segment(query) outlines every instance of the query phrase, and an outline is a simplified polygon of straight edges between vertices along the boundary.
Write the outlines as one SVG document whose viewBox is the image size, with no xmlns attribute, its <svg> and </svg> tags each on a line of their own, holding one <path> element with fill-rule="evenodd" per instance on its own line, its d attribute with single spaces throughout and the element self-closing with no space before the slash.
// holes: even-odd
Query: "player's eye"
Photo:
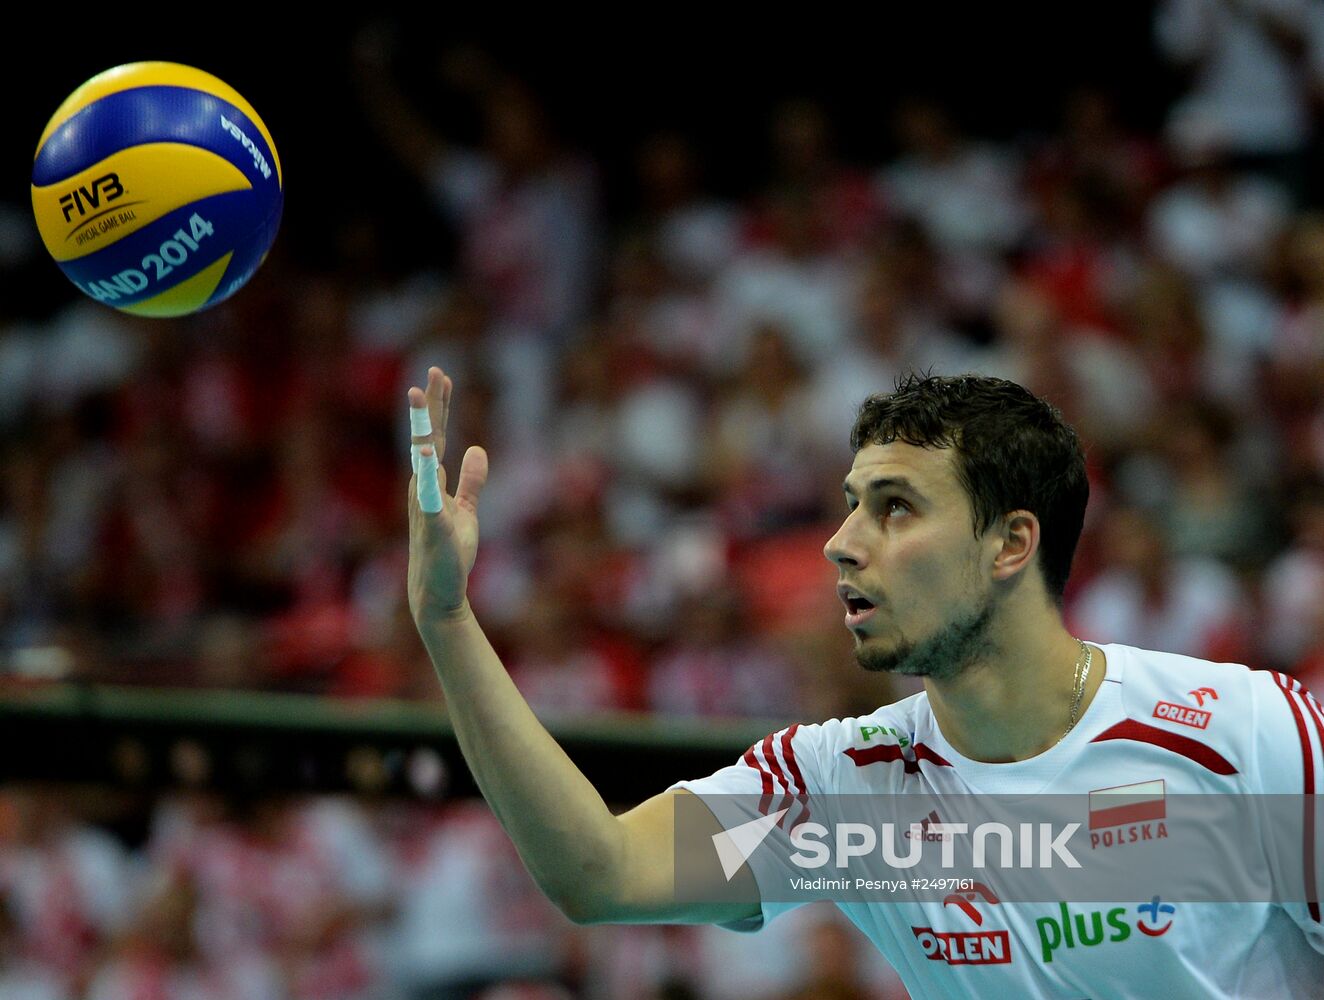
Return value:
<svg viewBox="0 0 1324 1000">
<path fill-rule="evenodd" d="M 910 510 L 909 506 L 905 501 L 898 497 L 889 497 L 885 502 L 884 506 L 885 512 L 889 515 L 900 513 L 908 513 Z"/>
</svg>

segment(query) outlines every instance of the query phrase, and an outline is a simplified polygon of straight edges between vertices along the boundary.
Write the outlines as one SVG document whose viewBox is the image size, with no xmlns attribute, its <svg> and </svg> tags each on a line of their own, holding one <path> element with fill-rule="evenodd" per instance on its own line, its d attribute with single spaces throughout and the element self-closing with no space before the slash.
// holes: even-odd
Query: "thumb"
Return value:
<svg viewBox="0 0 1324 1000">
<path fill-rule="evenodd" d="M 487 481 L 489 469 L 487 452 L 481 446 L 471 446 L 466 451 L 462 461 L 455 496 L 457 504 L 476 515 L 479 496 Z"/>
</svg>

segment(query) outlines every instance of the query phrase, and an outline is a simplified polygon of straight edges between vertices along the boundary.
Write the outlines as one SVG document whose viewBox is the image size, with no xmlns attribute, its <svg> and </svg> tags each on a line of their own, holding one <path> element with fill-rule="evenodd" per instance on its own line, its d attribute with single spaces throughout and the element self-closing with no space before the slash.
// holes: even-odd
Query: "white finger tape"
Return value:
<svg viewBox="0 0 1324 1000">
<path fill-rule="evenodd" d="M 410 452 L 411 468 L 414 475 L 418 475 L 421 456 L 421 445 L 411 445 Z"/>
<path fill-rule="evenodd" d="M 415 437 L 432 435 L 433 430 L 428 409 L 424 407 L 416 407 L 410 406 L 410 420 L 411 434 Z"/>
<path fill-rule="evenodd" d="M 424 513 L 433 514 L 441 512 L 443 506 L 441 493 L 437 475 L 439 466 L 438 459 L 435 453 L 419 457 L 419 466 L 417 476 L 417 492 L 420 508 Z"/>
</svg>

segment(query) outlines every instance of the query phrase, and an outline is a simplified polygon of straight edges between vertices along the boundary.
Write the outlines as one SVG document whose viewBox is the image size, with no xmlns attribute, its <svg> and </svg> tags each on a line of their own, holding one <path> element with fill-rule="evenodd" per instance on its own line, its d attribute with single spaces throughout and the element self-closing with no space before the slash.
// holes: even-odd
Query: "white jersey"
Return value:
<svg viewBox="0 0 1324 1000">
<path fill-rule="evenodd" d="M 949 795 L 1082 794 L 1122 786 L 1159 785 L 1169 793 L 1314 794 L 1324 779 L 1324 710 L 1295 681 L 1281 674 L 1113 644 L 1099 646 L 1106 654 L 1106 677 L 1080 723 L 1052 748 L 1026 761 L 992 764 L 965 758 L 942 737 L 924 692 L 861 717 L 790 727 L 755 744 L 735 763 L 708 777 L 675 785 L 700 795 L 758 794 L 765 814 L 786 796 L 918 793 Z M 839 902 L 841 909 L 876 945 L 900 974 L 914 1000 L 1004 997 L 1304 997 L 1324 994 L 1324 928 L 1318 903 L 1177 903 L 1138 899 L 1126 906 L 998 901 L 974 892 L 959 901 Z M 752 868 L 765 897 L 759 916 L 726 927 L 750 932 L 797 903 L 772 902 L 757 865 Z M 1124 851 L 1126 839 L 1153 833 L 1121 815 L 1118 826 L 1100 832 Z M 1319 830 L 1301 844 L 1307 876 L 1318 879 Z M 1295 898 L 1319 900 L 1318 881 Z M 1044 947 L 1044 929 L 1048 927 L 1057 946 Z"/>
</svg>

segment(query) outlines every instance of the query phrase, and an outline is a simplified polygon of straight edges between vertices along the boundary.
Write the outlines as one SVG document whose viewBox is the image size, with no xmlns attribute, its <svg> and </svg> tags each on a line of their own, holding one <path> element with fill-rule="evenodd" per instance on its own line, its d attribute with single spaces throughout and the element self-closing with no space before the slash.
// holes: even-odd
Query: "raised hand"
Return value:
<svg viewBox="0 0 1324 1000">
<path fill-rule="evenodd" d="M 429 370 L 426 389 L 411 387 L 408 392 L 414 474 L 409 483 L 409 560 L 407 589 L 411 611 L 420 630 L 430 622 L 466 613 L 467 579 L 475 561 L 479 534 L 477 502 L 488 475 L 488 459 L 483 447 L 471 446 L 464 454 L 455 494 L 448 496 L 445 470 L 442 466 L 453 383 L 438 367 Z"/>
</svg>

